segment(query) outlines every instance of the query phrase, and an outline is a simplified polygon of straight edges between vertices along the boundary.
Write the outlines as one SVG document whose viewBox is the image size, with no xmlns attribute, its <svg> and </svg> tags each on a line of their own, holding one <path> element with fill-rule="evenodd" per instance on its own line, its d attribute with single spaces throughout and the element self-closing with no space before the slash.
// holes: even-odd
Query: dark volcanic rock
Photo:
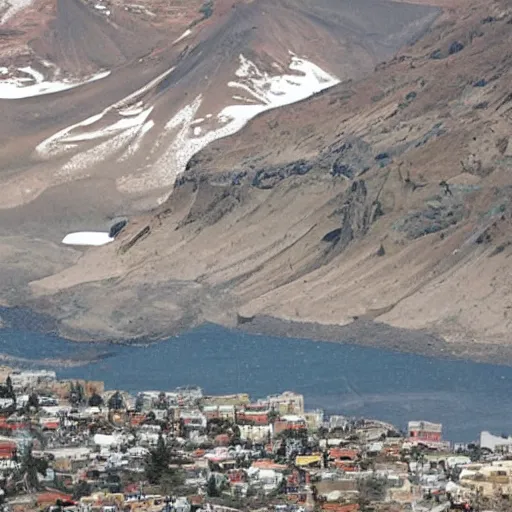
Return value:
<svg viewBox="0 0 512 512">
<path fill-rule="evenodd" d="M 395 223 L 393 227 L 396 231 L 404 232 L 409 239 L 416 239 L 429 234 L 441 231 L 461 221 L 464 215 L 464 209 L 462 203 L 451 201 L 441 202 L 443 201 L 431 201 L 426 209 L 420 211 L 412 212 Z"/>
<path fill-rule="evenodd" d="M 333 165 L 331 172 L 331 175 L 336 177 L 339 176 L 343 176 L 349 179 L 353 178 L 355 174 L 355 172 L 351 167 L 346 164 L 342 163 L 337 160 Z"/>
<path fill-rule="evenodd" d="M 449 50 L 449 54 L 452 55 L 457 53 L 463 50 L 465 45 L 458 41 L 455 41 L 450 45 Z"/>
<path fill-rule="evenodd" d="M 371 146 L 361 138 L 353 137 L 341 139 L 325 149 L 318 158 L 319 166 L 325 168 L 330 168 L 331 176 L 342 176 L 346 178 L 351 179 L 368 170 L 374 164 L 373 159 Z"/>
<path fill-rule="evenodd" d="M 298 160 L 300 161 L 293 162 L 284 166 L 266 168 L 258 170 L 252 181 L 252 185 L 261 189 L 272 189 L 276 184 L 285 179 L 295 175 L 303 175 L 308 173 L 312 169 L 313 165 L 312 163 L 305 160 Z"/>
<path fill-rule="evenodd" d="M 437 49 L 431 53 L 430 58 L 435 60 L 442 59 L 443 57 L 442 51 L 439 49 Z"/>
<path fill-rule="evenodd" d="M 109 237 L 114 238 L 124 229 L 127 224 L 127 220 L 121 220 L 112 225 L 109 231 Z"/>
<path fill-rule="evenodd" d="M 322 239 L 322 241 L 332 243 L 337 243 L 340 239 L 342 229 L 341 228 L 337 228 L 327 233 Z"/>
<path fill-rule="evenodd" d="M 341 216 L 341 228 L 332 231 L 324 236 L 323 241 L 333 242 L 339 252 L 344 250 L 350 243 L 354 239 L 367 233 L 371 225 L 381 215 L 381 207 L 378 201 L 369 202 L 368 197 L 368 192 L 366 184 L 364 180 L 361 179 L 353 182 L 349 190 L 345 193 L 343 205 L 333 213 Z"/>
</svg>

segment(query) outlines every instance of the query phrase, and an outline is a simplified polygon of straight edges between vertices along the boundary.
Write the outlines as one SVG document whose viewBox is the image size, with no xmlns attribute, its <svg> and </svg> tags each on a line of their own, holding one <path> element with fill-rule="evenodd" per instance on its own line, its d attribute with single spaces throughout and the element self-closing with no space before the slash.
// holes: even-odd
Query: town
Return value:
<svg viewBox="0 0 512 512">
<path fill-rule="evenodd" d="M 499 512 L 512 509 L 512 438 L 482 432 L 478 444 L 451 444 L 442 438 L 442 425 L 425 421 L 410 420 L 406 431 L 381 421 L 332 415 L 326 418 L 322 410 L 305 410 L 303 396 L 289 391 L 255 400 L 243 393 L 224 396 L 209 396 L 199 387 L 188 386 L 172 390 L 145 391 L 132 396 L 121 390 L 105 390 L 102 382 L 58 380 L 55 372 L 46 370 L 21 371 L 0 368 L 0 510 L 21 512 L 31 510 L 101 512 L 135 511 L 190 512 L 203 510 L 212 512 L 261 511 L 289 512 L 310 511 L 341 512 L 373 511 L 377 512 L 470 510 Z"/>
</svg>

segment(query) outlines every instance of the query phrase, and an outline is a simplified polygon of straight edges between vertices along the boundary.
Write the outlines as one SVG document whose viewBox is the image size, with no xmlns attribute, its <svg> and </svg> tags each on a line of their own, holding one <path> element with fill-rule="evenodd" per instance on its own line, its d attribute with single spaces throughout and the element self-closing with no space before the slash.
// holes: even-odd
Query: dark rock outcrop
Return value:
<svg viewBox="0 0 512 512">
<path fill-rule="evenodd" d="M 458 53 L 464 49 L 464 44 L 458 41 L 454 41 L 450 46 L 448 51 L 450 55 L 452 55 Z"/>
<path fill-rule="evenodd" d="M 121 220 L 112 225 L 109 231 L 109 237 L 114 238 L 119 235 L 120 232 L 125 228 L 127 224 L 127 220 Z"/>
<path fill-rule="evenodd" d="M 298 160 L 300 161 L 293 162 L 284 166 L 265 168 L 257 171 L 252 181 L 252 185 L 261 189 L 272 189 L 276 184 L 285 179 L 295 175 L 303 175 L 308 173 L 312 169 L 313 165 L 311 162 L 304 160 Z"/>
<path fill-rule="evenodd" d="M 366 182 L 361 179 L 353 182 L 350 188 L 344 195 L 344 201 L 342 206 L 333 213 L 341 216 L 341 228 L 333 231 L 324 236 L 323 240 L 333 242 L 338 252 L 343 251 L 355 238 L 360 237 L 367 233 L 371 225 L 381 214 L 381 209 L 380 202 L 377 200 L 370 202 Z"/>
<path fill-rule="evenodd" d="M 135 244 L 139 242 L 145 238 L 150 234 L 151 230 L 150 226 L 148 225 L 142 229 L 135 234 L 132 238 L 122 245 L 119 249 L 119 253 L 123 254 L 132 248 Z"/>
<path fill-rule="evenodd" d="M 446 200 L 430 201 L 427 208 L 423 210 L 410 213 L 395 223 L 393 227 L 397 231 L 405 233 L 408 239 L 413 240 L 429 234 L 438 232 L 456 224 L 462 220 L 464 216 L 464 208 L 461 202 Z"/>
</svg>

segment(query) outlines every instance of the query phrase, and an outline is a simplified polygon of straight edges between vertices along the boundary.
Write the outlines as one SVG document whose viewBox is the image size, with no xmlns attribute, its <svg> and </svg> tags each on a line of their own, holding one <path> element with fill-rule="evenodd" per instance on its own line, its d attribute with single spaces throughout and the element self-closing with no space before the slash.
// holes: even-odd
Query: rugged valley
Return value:
<svg viewBox="0 0 512 512">
<path fill-rule="evenodd" d="M 28 307 L 56 318 L 59 332 L 74 339 L 156 338 L 207 321 L 258 331 L 367 342 L 422 352 L 511 361 L 509 334 L 510 322 L 511 186 L 512 146 L 509 142 L 512 103 L 511 70 L 512 3 L 508 1 L 357 2 L 291 0 L 215 3 L 205 17 L 203 5 L 192 5 L 179 24 L 163 4 L 148 2 L 147 9 L 157 16 L 114 2 L 99 10 L 78 1 L 36 3 L 5 21 L 4 56 L 9 55 L 8 73 L 50 59 L 64 76 L 84 80 L 108 71 L 108 75 L 61 92 L 0 101 L 3 116 L 0 182 L 0 300 L 4 305 Z M 59 243 L 67 233 L 80 230 L 106 230 L 120 219 L 124 227 L 110 244 L 84 249 Z M 27 25 L 36 7 L 49 16 L 37 39 L 29 39 L 27 55 L 14 51 L 25 44 L 13 20 Z M 70 57 L 62 17 L 71 5 L 85 32 Z M 111 54 L 92 46 L 84 35 L 97 29 L 107 39 Z M 132 47 L 123 43 L 123 32 L 132 27 L 142 38 L 130 37 Z"/>
</svg>

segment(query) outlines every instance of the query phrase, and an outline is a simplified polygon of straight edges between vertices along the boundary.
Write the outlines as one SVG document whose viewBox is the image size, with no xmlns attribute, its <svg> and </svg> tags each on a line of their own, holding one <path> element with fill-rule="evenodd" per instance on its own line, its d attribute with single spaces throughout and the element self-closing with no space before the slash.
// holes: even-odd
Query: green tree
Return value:
<svg viewBox="0 0 512 512">
<path fill-rule="evenodd" d="M 99 394 L 95 393 L 89 398 L 88 405 L 91 407 L 98 407 L 102 406 L 104 402 L 102 397 Z"/>
<path fill-rule="evenodd" d="M 31 393 L 29 396 L 27 404 L 28 409 L 29 408 L 38 409 L 39 407 L 39 402 L 38 395 L 35 393 Z"/>
<path fill-rule="evenodd" d="M 174 494 L 177 488 L 181 487 L 184 483 L 185 479 L 183 473 L 180 471 L 166 471 L 161 477 L 158 484 L 160 489 L 160 494 L 167 496 Z"/>
<path fill-rule="evenodd" d="M 85 402 L 85 391 L 81 383 L 77 382 L 76 383 L 75 388 L 77 393 L 77 397 L 78 403 L 79 405 Z"/>
<path fill-rule="evenodd" d="M 166 442 L 160 433 L 155 449 L 151 450 L 146 461 L 145 473 L 146 477 L 150 484 L 155 485 L 159 485 L 162 493 L 166 495 L 172 494 L 173 491 L 184 483 L 184 476 L 182 471 L 169 467 L 172 461 L 172 454 L 170 446 Z"/>
<path fill-rule="evenodd" d="M 156 409 L 163 410 L 164 410 L 168 409 L 169 405 L 167 397 L 165 393 L 161 392 L 162 393 L 159 393 L 158 399 L 156 403 Z"/>
<path fill-rule="evenodd" d="M 90 495 L 92 491 L 91 487 L 87 481 L 81 480 L 74 486 L 72 495 L 74 500 L 78 500 L 83 497 L 88 496 Z"/>
<path fill-rule="evenodd" d="M 109 409 L 118 410 L 122 409 L 124 406 L 124 402 L 120 392 L 116 391 L 110 398 L 108 402 L 108 407 Z"/>
<path fill-rule="evenodd" d="M 143 409 L 144 405 L 144 399 L 143 395 L 139 393 L 136 398 L 135 404 L 135 408 L 136 412 L 140 413 Z"/>
<path fill-rule="evenodd" d="M 361 511 L 363 512 L 370 509 L 371 502 L 381 501 L 385 498 L 386 490 L 386 483 L 385 479 L 374 477 L 359 479 L 358 482 L 359 500 L 358 500 Z"/>
<path fill-rule="evenodd" d="M 32 451 L 32 447 L 30 444 L 27 448 L 22 458 L 20 467 L 20 471 L 28 491 L 31 492 L 39 489 L 40 486 L 38 476 L 38 460 L 33 456 Z"/>
<path fill-rule="evenodd" d="M 5 386 L 6 388 L 8 397 L 13 399 L 14 401 L 16 400 L 16 396 L 13 388 L 11 376 L 9 375 L 6 380 Z"/>
<path fill-rule="evenodd" d="M 207 482 L 207 486 L 206 490 L 208 498 L 209 497 L 218 497 L 219 495 L 219 491 L 216 484 L 216 479 L 214 474 L 212 473 L 209 478 Z"/>
<path fill-rule="evenodd" d="M 162 435 L 160 434 L 158 439 L 156 448 L 150 451 L 149 457 L 146 462 L 146 466 L 145 471 L 147 480 L 152 484 L 158 484 L 163 475 L 169 471 L 170 454 L 168 448 Z"/>
<path fill-rule="evenodd" d="M 273 424 L 278 418 L 279 420 L 279 413 L 273 408 L 269 411 L 268 416 L 268 420 L 270 424 Z"/>
<path fill-rule="evenodd" d="M 307 442 L 308 436 L 308 431 L 304 428 L 302 429 L 286 429 L 279 433 L 276 437 L 279 439 L 293 439 L 302 440 L 303 442 Z"/>
<path fill-rule="evenodd" d="M 74 383 L 70 382 L 68 398 L 72 406 L 77 406 L 79 402 L 78 390 L 76 388 Z"/>
</svg>

